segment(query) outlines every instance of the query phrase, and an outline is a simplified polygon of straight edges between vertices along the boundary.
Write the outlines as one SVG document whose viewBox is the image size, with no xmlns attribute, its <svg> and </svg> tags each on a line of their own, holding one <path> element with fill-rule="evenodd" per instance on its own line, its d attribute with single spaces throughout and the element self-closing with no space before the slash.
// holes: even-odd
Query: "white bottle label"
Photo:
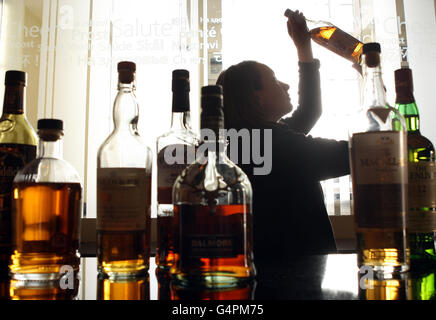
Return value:
<svg viewBox="0 0 436 320">
<path fill-rule="evenodd" d="M 97 230 L 108 231 L 130 231 L 145 230 L 147 226 L 147 222 L 150 217 L 151 183 L 151 177 L 144 168 L 99 168 L 97 171 Z"/>
</svg>

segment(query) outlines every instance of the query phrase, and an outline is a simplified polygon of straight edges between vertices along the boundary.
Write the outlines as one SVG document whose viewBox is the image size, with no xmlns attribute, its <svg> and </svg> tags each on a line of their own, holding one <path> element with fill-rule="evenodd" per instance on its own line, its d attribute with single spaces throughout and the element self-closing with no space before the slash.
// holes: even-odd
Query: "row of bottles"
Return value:
<svg viewBox="0 0 436 320">
<path fill-rule="evenodd" d="M 378 273 L 393 273 L 408 271 L 411 265 L 415 269 L 434 268 L 436 260 L 434 234 L 436 229 L 434 223 L 436 209 L 435 169 L 435 159 L 434 148 L 431 142 L 420 134 L 419 125 L 419 113 L 413 95 L 413 84 L 411 71 L 406 65 L 395 71 L 396 97 L 395 109 L 387 103 L 380 62 L 381 47 L 378 43 L 364 44 L 362 53 L 364 78 L 363 103 L 361 111 L 353 124 L 350 134 L 350 156 L 354 203 L 354 213 L 357 237 L 358 266 L 371 266 Z"/>
<path fill-rule="evenodd" d="M 189 74 L 187 70 L 174 70 L 173 75 L 173 115 L 171 131 L 157 139 L 158 169 L 158 227 L 159 242 L 156 259 L 160 269 L 171 270 L 172 277 L 182 285 L 197 285 L 209 287 L 232 287 L 242 285 L 255 275 L 252 248 L 251 185 L 246 175 L 227 158 L 225 151 L 226 142 L 222 132 L 224 122 L 221 86 L 207 86 L 202 88 L 201 128 L 215 133 L 214 137 L 207 135 L 200 139 L 189 127 Z M 82 187 L 77 173 L 62 157 L 63 121 L 55 119 L 39 119 L 38 124 L 38 153 L 23 160 L 23 150 L 4 152 L 9 180 L 4 183 L 5 190 L 2 210 L 2 248 L 4 266 L 10 258 L 9 268 L 14 281 L 52 281 L 61 279 L 63 266 L 71 266 L 76 274 L 79 269 L 79 236 L 82 200 Z M 118 64 L 118 90 L 113 109 L 114 129 L 97 151 L 97 253 L 99 274 L 112 280 L 146 276 L 149 270 L 151 222 L 150 214 L 151 196 L 152 152 L 142 141 L 137 128 L 139 109 L 135 93 L 135 80 L 136 64 L 126 61 Z M 7 122 L 14 122 L 13 133 L 19 136 L 24 132 L 33 139 L 35 135 L 24 115 L 23 100 L 24 80 L 17 81 L 15 77 L 25 77 L 24 72 L 12 71 L 7 74 L 5 107 L 1 126 L 6 129 Z M 4 148 L 36 148 L 36 138 L 28 142 L 15 139 L 9 142 L 5 133 L 2 140 Z M 22 103 L 13 103 L 27 130 L 19 127 L 9 104 L 12 89 L 21 94 L 15 94 Z M 11 168 L 13 159 L 11 154 L 22 161 Z M 196 156 L 199 144 L 203 144 L 203 151 Z"/>
</svg>

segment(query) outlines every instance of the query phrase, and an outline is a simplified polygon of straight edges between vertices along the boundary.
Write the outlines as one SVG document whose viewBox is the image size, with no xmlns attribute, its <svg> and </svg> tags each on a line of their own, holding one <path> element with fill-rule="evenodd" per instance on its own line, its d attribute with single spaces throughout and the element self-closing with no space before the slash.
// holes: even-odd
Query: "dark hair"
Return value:
<svg viewBox="0 0 436 320">
<path fill-rule="evenodd" d="M 240 129 L 243 128 L 258 128 L 272 125 L 264 120 L 261 111 L 255 91 L 262 89 L 262 81 L 260 72 L 257 66 L 259 63 L 255 61 L 243 61 L 243 62 L 233 65 L 221 73 L 216 83 L 222 86 L 223 90 L 223 97 L 225 126 L 227 129 L 232 128 Z"/>
</svg>

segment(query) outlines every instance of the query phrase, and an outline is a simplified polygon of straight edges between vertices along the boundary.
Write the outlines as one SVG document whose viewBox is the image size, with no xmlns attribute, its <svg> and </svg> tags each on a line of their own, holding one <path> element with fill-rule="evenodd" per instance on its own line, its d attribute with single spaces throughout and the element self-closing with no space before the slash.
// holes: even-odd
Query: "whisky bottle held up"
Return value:
<svg viewBox="0 0 436 320">
<path fill-rule="evenodd" d="M 207 86 L 202 88 L 201 110 L 201 141 L 195 162 L 185 169 L 177 179 L 173 189 L 175 235 L 175 261 L 170 272 L 175 285 L 185 287 L 196 286 L 209 288 L 238 287 L 245 286 L 255 275 L 252 240 L 252 190 L 250 182 L 244 172 L 228 159 L 225 151 L 226 141 L 223 131 L 224 121 L 221 86 Z"/>
<path fill-rule="evenodd" d="M 409 270 L 409 260 L 406 233 L 405 215 L 407 208 L 407 137 L 404 117 L 387 103 L 380 65 L 380 57 L 381 49 L 379 43 L 368 43 L 363 46 L 363 58 L 364 82 L 362 94 L 362 106 L 351 125 L 349 133 L 350 158 L 354 203 L 353 207 L 357 237 L 358 266 L 370 266 L 376 272 L 382 273 L 401 272 Z"/>
<path fill-rule="evenodd" d="M 72 272 L 75 276 L 79 270 L 80 260 L 78 255 L 80 223 L 82 208 L 82 193 L 81 180 L 75 169 L 62 158 L 62 151 L 63 121 L 55 119 L 39 119 L 38 124 L 38 132 L 39 140 L 37 157 L 17 173 L 13 185 L 13 250 L 12 261 L 10 268 L 13 280 L 36 280 L 41 281 L 58 280 L 68 272 Z"/>
<path fill-rule="evenodd" d="M 115 99 L 113 110 L 114 129 L 99 148 L 97 159 L 97 251 L 98 269 L 100 273 L 110 276 L 136 276 L 147 272 L 149 267 L 150 251 L 150 218 L 152 157 L 150 148 L 144 144 L 137 130 L 139 107 L 134 92 L 134 86 L 136 66 L 133 62 L 126 61 L 118 63 L 118 93 Z"/>
<path fill-rule="evenodd" d="M 0 265 L 2 270 L 7 269 L 12 249 L 12 226 L 11 222 L 12 190 L 13 179 L 18 171 L 35 158 L 36 154 L 37 138 L 36 133 L 28 121 L 25 114 L 25 98 L 26 72 L 11 70 L 6 72 L 5 77 L 5 90 L 2 115 L 0 119 Z"/>
<path fill-rule="evenodd" d="M 314 21 L 306 18 L 306 20 L 309 26 L 311 38 L 316 43 L 352 62 L 357 65 L 361 62 L 361 58 L 363 43 L 346 32 L 329 22 L 321 21 Z M 291 15 L 293 11 L 287 9 L 284 14 L 287 18 Z"/>
<path fill-rule="evenodd" d="M 413 85 L 412 70 L 404 65 L 401 69 L 395 70 L 396 108 L 406 120 L 407 134 L 408 169 L 409 173 L 408 197 L 407 226 L 411 263 L 418 267 L 428 266 L 436 264 L 436 254 L 434 232 L 436 232 L 436 174 L 435 151 L 434 147 L 431 141 L 422 135 L 420 131 L 420 120 L 419 111 L 413 93 Z"/>
<path fill-rule="evenodd" d="M 190 87 L 188 70 L 179 69 L 172 72 L 172 94 L 173 92 L 171 127 L 169 131 L 158 137 L 156 142 L 157 152 L 157 233 L 156 264 L 161 269 L 166 269 L 170 268 L 174 261 L 173 225 L 174 215 L 172 197 L 172 191 L 175 180 L 186 166 L 192 163 L 195 159 L 195 149 L 198 144 L 198 139 L 197 134 L 192 131 L 190 124 L 190 104 L 189 97 Z"/>
</svg>

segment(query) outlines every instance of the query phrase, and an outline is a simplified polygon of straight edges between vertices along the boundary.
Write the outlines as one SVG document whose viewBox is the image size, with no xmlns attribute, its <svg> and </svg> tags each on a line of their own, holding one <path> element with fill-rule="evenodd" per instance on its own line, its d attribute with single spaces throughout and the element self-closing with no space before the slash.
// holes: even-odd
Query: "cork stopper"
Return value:
<svg viewBox="0 0 436 320">
<path fill-rule="evenodd" d="M 22 71 L 14 70 L 7 70 L 5 74 L 5 85 L 17 85 L 26 86 L 26 73 Z"/>
<path fill-rule="evenodd" d="M 221 85 L 211 85 L 202 87 L 201 94 L 201 128 L 208 128 L 217 131 L 224 127 L 223 97 L 223 91 Z"/>
<path fill-rule="evenodd" d="M 37 123 L 38 135 L 42 140 L 47 141 L 55 141 L 60 139 L 63 135 L 63 121 L 58 119 L 39 119 Z"/>
<path fill-rule="evenodd" d="M 395 81 L 395 85 L 396 91 L 397 93 L 402 90 L 407 90 L 411 92 L 413 92 L 413 83 L 412 70 L 409 68 L 402 68 L 394 71 Z"/>
<path fill-rule="evenodd" d="M 128 61 L 121 61 L 123 62 L 119 62 L 117 67 L 119 75 L 119 82 L 122 83 L 130 83 L 134 81 L 134 79 L 136 68 L 136 64 L 132 62 Z"/>
<path fill-rule="evenodd" d="M 291 16 L 294 12 L 288 8 L 288 9 L 285 10 L 284 15 L 285 16 L 289 18 L 290 16 L 291 18 Z"/>
<path fill-rule="evenodd" d="M 362 53 L 365 57 L 365 62 L 368 67 L 376 67 L 380 65 L 380 59 L 381 47 L 379 43 L 375 42 L 371 43 L 367 43 L 363 45 Z"/>
</svg>

